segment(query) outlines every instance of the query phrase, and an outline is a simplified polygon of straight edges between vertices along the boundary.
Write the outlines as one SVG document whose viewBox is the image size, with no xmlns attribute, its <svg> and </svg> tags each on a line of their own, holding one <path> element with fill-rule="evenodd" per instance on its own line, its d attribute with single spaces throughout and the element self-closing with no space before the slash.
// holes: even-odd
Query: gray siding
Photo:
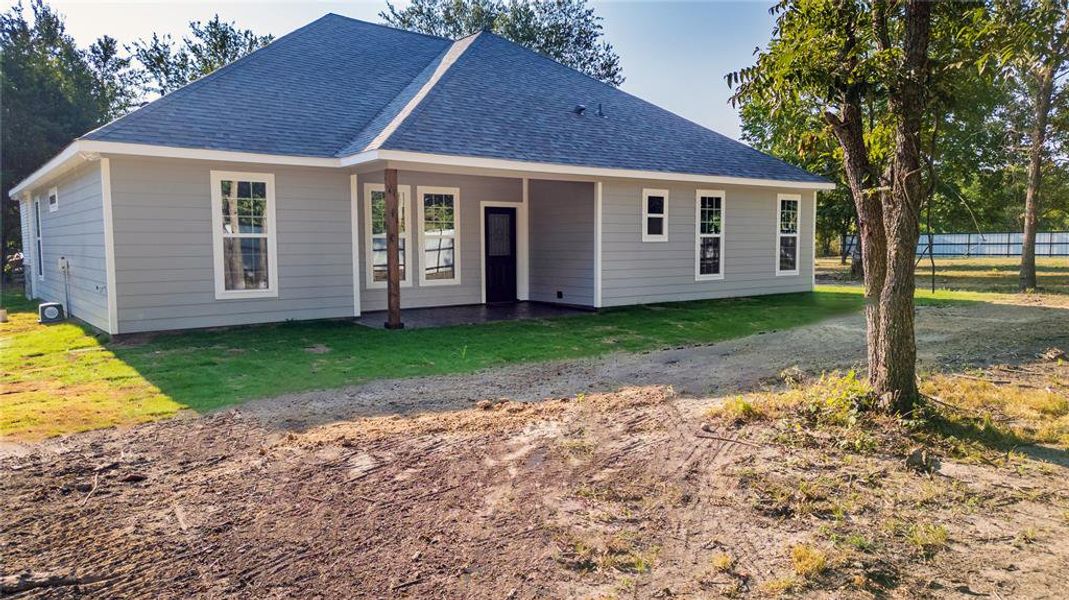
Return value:
<svg viewBox="0 0 1069 600">
<path fill-rule="evenodd" d="M 24 282 L 24 293 L 26 298 L 30 299 L 34 298 L 33 283 L 36 279 L 34 271 L 33 260 L 33 249 L 35 241 L 32 236 L 31 222 L 30 221 L 33 209 L 32 202 L 20 201 L 19 207 L 20 217 L 20 227 L 22 244 L 23 260 Z"/>
<path fill-rule="evenodd" d="M 417 186 L 424 186 L 460 188 L 460 283 L 456 285 L 440 285 L 421 287 L 418 275 L 422 257 L 415 251 L 410 256 L 411 287 L 401 287 L 401 304 L 403 308 L 416 307 L 477 304 L 482 302 L 481 203 L 485 201 L 521 203 L 523 199 L 522 180 L 518 179 L 404 171 L 398 171 L 398 184 L 411 186 L 411 204 L 407 214 L 412 215 L 410 240 L 414 249 L 417 241 Z M 360 208 L 359 213 L 360 233 L 361 308 L 363 312 L 386 310 L 386 290 L 382 288 L 368 288 L 366 271 L 368 240 L 364 216 L 365 210 L 364 183 L 382 183 L 384 174 L 380 171 L 359 175 Z"/>
<path fill-rule="evenodd" d="M 27 271 L 27 278 L 32 279 L 33 295 L 43 301 L 63 302 L 70 314 L 102 330 L 108 330 L 107 285 L 105 258 L 103 210 L 100 164 L 97 160 L 84 165 L 60 178 L 50 185 L 32 190 L 31 196 L 40 200 L 44 277 L 42 281 L 37 278 L 36 265 Z M 49 212 L 47 200 L 48 191 L 53 186 L 58 188 L 58 211 Z M 66 283 L 58 264 L 59 257 L 65 257 L 71 265 Z M 26 249 L 31 261 L 35 259 L 35 239 L 31 230 Z M 33 206 L 32 201 L 24 206 L 29 207 L 29 217 L 33 218 Z"/>
<path fill-rule="evenodd" d="M 353 315 L 352 254 L 350 231 L 350 199 L 348 175 L 340 170 L 241 164 L 187 160 L 117 158 L 111 159 L 111 172 L 119 320 L 119 333 L 306 319 L 347 317 Z M 278 298 L 219 300 L 215 298 L 210 178 L 211 170 L 274 173 L 277 224 Z"/>
<path fill-rule="evenodd" d="M 605 183 L 603 187 L 602 299 L 604 306 L 807 291 L 812 289 L 813 215 L 814 192 L 755 187 L 670 184 L 664 182 L 618 181 Z M 724 279 L 711 281 L 695 281 L 696 234 L 695 198 L 698 187 L 721 189 L 725 192 L 724 219 Z M 801 193 L 798 275 L 777 276 L 775 270 L 777 254 L 776 239 L 777 194 L 790 192 Z M 668 242 L 642 242 L 642 188 L 669 189 Z"/>
<path fill-rule="evenodd" d="M 594 306 L 594 254 L 595 208 L 593 183 L 532 180 L 529 184 L 530 276 L 530 300 L 589 306 Z M 563 298 L 557 298 L 558 290 Z"/>
</svg>

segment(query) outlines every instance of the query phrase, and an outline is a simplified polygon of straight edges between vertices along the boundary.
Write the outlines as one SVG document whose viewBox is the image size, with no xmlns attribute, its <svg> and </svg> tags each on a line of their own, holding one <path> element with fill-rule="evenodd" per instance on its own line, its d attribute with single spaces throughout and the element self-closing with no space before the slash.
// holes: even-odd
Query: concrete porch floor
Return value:
<svg viewBox="0 0 1069 600">
<path fill-rule="evenodd" d="M 585 309 L 535 302 L 518 302 L 505 304 L 453 306 L 403 309 L 401 319 L 406 329 L 437 327 L 466 324 L 473 324 L 499 321 L 550 318 L 582 314 L 592 312 Z M 386 320 L 386 311 L 365 312 L 356 322 L 372 328 L 383 328 Z"/>
</svg>

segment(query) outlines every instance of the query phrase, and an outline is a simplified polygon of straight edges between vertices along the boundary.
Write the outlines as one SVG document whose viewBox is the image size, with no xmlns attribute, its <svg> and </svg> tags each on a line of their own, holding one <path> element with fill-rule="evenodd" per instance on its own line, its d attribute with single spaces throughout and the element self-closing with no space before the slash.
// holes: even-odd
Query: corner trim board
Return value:
<svg viewBox="0 0 1069 600">
<path fill-rule="evenodd" d="M 100 163 L 102 201 L 105 253 L 107 305 L 108 313 L 108 333 L 113 335 L 119 333 L 119 324 L 117 300 L 117 284 L 114 233 L 114 221 L 110 164 L 110 158 L 101 158 Z"/>
</svg>

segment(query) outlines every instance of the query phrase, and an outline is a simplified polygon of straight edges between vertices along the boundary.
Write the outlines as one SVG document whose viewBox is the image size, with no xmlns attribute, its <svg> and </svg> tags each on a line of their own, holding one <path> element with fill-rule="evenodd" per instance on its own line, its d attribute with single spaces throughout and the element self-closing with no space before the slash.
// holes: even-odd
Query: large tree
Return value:
<svg viewBox="0 0 1069 600">
<path fill-rule="evenodd" d="M 965 4 L 939 4 L 916 0 L 783 0 L 773 10 L 778 14 L 773 37 L 767 49 L 758 53 L 755 65 L 728 76 L 729 84 L 736 85 L 735 102 L 759 99 L 774 109 L 802 107 L 809 115 L 826 123 L 842 151 L 843 173 L 855 205 L 862 244 L 865 284 L 869 381 L 885 407 L 902 414 L 913 409 L 917 398 L 914 326 L 914 269 L 922 203 L 928 194 L 925 177 L 927 166 L 923 136 L 931 107 L 929 90 L 938 87 L 940 77 L 973 65 L 954 48 L 974 43 L 968 36 L 972 20 L 983 17 L 982 7 Z M 930 48 L 938 49 L 933 62 Z"/>
<path fill-rule="evenodd" d="M 99 80 L 85 53 L 80 50 L 66 30 L 61 17 L 40 0 L 29 3 L 33 19 L 28 19 L 21 2 L 0 16 L 0 98 L 0 165 L 2 169 L 0 189 L 0 218 L 3 222 L 0 252 L 5 263 L 10 253 L 19 248 L 21 235 L 18 204 L 9 199 L 9 190 L 78 136 L 102 124 L 108 116 L 101 90 L 110 85 L 107 81 Z"/>
<path fill-rule="evenodd" d="M 619 59 L 611 45 L 603 40 L 601 19 L 584 0 L 449 0 L 414 0 L 401 10 L 388 1 L 386 9 L 379 16 L 395 27 L 444 37 L 457 38 L 484 30 L 489 30 L 602 81 L 618 87 L 624 81 Z"/>
<path fill-rule="evenodd" d="M 1020 289 L 1025 290 L 1036 289 L 1035 245 L 1045 161 L 1051 154 L 1051 119 L 1056 107 L 1061 107 L 1062 119 L 1069 100 L 1069 90 L 1064 77 L 1069 71 L 1069 2 L 1065 0 L 1007 0 L 998 2 L 996 11 L 1001 25 L 999 31 L 1010 54 L 1011 76 L 1016 83 L 1019 106 L 1024 107 L 1022 141 L 1027 148 L 1027 180 L 1023 221 L 1023 239 L 1021 252 Z"/>
<path fill-rule="evenodd" d="M 270 35 L 259 35 L 250 30 L 239 29 L 233 22 L 223 22 L 217 14 L 208 22 L 190 21 L 190 35 L 183 38 L 180 44 L 169 35 L 160 36 L 154 33 L 151 38 L 135 41 L 132 48 L 134 56 L 142 65 L 151 81 L 150 91 L 163 95 L 171 92 L 270 43 L 274 37 Z"/>
</svg>

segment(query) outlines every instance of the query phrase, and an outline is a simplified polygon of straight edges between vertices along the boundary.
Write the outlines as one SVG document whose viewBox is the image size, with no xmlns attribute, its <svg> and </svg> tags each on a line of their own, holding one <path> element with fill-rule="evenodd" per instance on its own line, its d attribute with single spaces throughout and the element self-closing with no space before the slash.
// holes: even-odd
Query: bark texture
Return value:
<svg viewBox="0 0 1069 600">
<path fill-rule="evenodd" d="M 1034 126 L 1031 135 L 1029 154 L 1028 179 L 1026 192 L 1019 282 L 1021 291 L 1035 289 L 1037 285 L 1035 258 L 1035 246 L 1038 216 L 1039 191 L 1042 179 L 1042 161 L 1053 91 L 1054 67 L 1053 62 L 1041 68 L 1038 74 L 1038 84 L 1035 102 Z"/>
</svg>

